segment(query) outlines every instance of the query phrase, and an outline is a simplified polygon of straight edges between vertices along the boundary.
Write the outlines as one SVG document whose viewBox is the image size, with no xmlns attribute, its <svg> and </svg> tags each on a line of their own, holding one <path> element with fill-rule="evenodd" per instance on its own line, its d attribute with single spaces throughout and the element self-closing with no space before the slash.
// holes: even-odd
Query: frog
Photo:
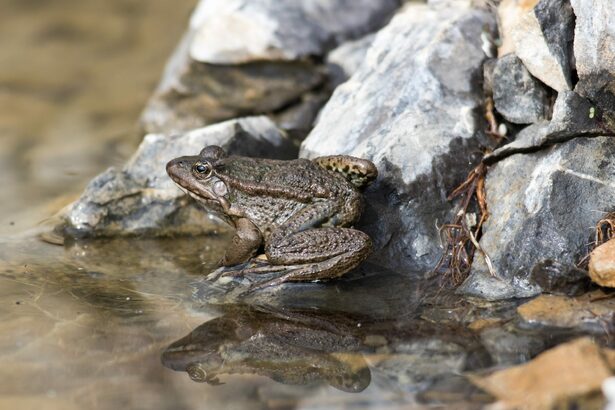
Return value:
<svg viewBox="0 0 615 410">
<path fill-rule="evenodd" d="M 307 159 L 303 158 L 287 160 L 257 158 L 228 154 L 221 146 L 211 145 L 205 147 L 198 155 L 177 157 L 168 162 L 166 170 L 171 179 L 184 191 L 209 211 L 233 227 L 236 231 L 219 264 L 223 267 L 244 266 L 239 269 L 230 269 L 223 275 L 234 276 L 265 273 L 273 274 L 273 278 L 258 286 L 263 287 L 279 285 L 286 282 L 321 281 L 338 278 L 356 267 L 369 256 L 373 248 L 372 240 L 366 233 L 354 228 L 360 217 L 364 207 L 362 191 L 378 177 L 377 167 L 369 160 L 346 155 L 333 155 Z"/>
</svg>

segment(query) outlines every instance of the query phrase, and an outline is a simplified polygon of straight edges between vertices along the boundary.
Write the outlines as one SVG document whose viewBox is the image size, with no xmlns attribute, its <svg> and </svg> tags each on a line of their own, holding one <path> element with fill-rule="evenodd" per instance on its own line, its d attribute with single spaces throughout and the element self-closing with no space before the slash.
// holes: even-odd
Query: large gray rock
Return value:
<svg viewBox="0 0 615 410">
<path fill-rule="evenodd" d="M 549 107 L 549 95 L 547 89 L 529 73 L 519 58 L 513 54 L 509 54 L 497 60 L 493 73 L 493 96 L 495 107 L 500 114 L 508 121 L 519 124 L 530 124 L 547 118 Z"/>
<path fill-rule="evenodd" d="M 359 37 L 384 25 L 398 6 L 399 0 L 301 0 L 293 1 L 261 0 L 201 0 L 192 16 L 188 30 L 169 61 L 159 85 L 142 114 L 141 123 L 146 132 L 155 133 L 182 132 L 226 119 L 253 114 L 268 114 L 286 108 L 299 100 L 307 92 L 323 86 L 326 81 L 326 70 L 319 63 L 328 51 L 343 41 Z"/>
<path fill-rule="evenodd" d="M 205 145 L 220 145 L 234 154 L 286 159 L 294 157 L 296 153 L 294 146 L 267 117 L 250 117 L 221 123 L 179 135 L 147 134 L 137 151 L 122 169 L 111 168 L 92 180 L 78 200 L 69 207 L 65 216 L 64 233 L 72 237 L 123 235 L 146 233 L 161 235 L 177 233 L 202 233 L 215 231 L 221 227 L 220 222 L 211 218 L 180 190 L 166 174 L 165 166 L 168 161 L 181 155 L 196 155 Z"/>
<path fill-rule="evenodd" d="M 291 61 L 310 56 L 322 56 L 333 46 L 347 40 L 378 29 L 388 20 L 399 5 L 399 0 L 298 0 L 290 1 L 268 0 L 201 0 L 192 17 L 191 26 L 196 31 L 190 46 L 190 57 L 196 61 L 214 64 L 237 64 L 265 60 L 282 60 Z"/>
<path fill-rule="evenodd" d="M 595 224 L 607 212 L 612 210 L 615 202 L 615 165 L 610 159 L 615 155 L 615 139 L 608 137 L 577 138 L 531 154 L 513 155 L 500 161 L 489 170 L 486 182 L 486 192 L 490 216 L 484 226 L 480 244 L 493 263 L 497 277 L 490 275 L 483 257 L 477 252 L 470 275 L 459 291 L 490 299 L 532 296 L 542 291 L 535 279 L 543 276 L 540 271 L 546 269 L 552 280 L 555 274 L 564 277 L 575 273 L 577 263 L 586 255 Z"/>
<path fill-rule="evenodd" d="M 571 0 L 576 18 L 576 22 L 574 42 L 574 52 L 579 80 L 575 89 L 579 93 L 589 98 L 604 109 L 613 111 L 615 106 L 615 4 L 610 0 Z"/>
<path fill-rule="evenodd" d="M 345 42 L 341 45 L 329 53 L 326 60 L 329 71 L 330 82 L 335 86 L 339 85 L 345 81 L 357 71 L 374 39 L 375 34 L 370 34 L 357 40 Z"/>
<path fill-rule="evenodd" d="M 574 32 L 574 15 L 569 0 L 540 0 L 531 11 L 520 14 L 520 18 L 514 23 L 510 25 L 510 36 L 514 42 L 515 52 L 532 74 L 546 84 L 559 92 L 571 89 L 571 50 Z M 517 7 L 526 7 L 522 1 Z"/>
<path fill-rule="evenodd" d="M 464 179 L 472 164 L 472 155 L 479 152 L 481 118 L 477 113 L 482 101 L 480 81 L 481 65 L 485 56 L 481 48 L 481 34 L 484 28 L 494 29 L 493 17 L 489 13 L 462 7 L 449 7 L 438 10 L 426 5 L 409 4 L 378 34 L 357 72 L 346 82 L 338 87 L 321 113 L 314 129 L 302 145 L 301 157 L 314 157 L 327 154 L 348 154 L 371 159 L 378 166 L 380 177 L 375 187 L 367 193 L 368 206 L 362 227 L 371 235 L 380 251 L 377 255 L 381 262 L 396 268 L 428 269 L 433 267 L 441 252 L 437 225 L 444 223 L 450 215 L 451 205 L 446 199 L 446 194 Z"/>
</svg>

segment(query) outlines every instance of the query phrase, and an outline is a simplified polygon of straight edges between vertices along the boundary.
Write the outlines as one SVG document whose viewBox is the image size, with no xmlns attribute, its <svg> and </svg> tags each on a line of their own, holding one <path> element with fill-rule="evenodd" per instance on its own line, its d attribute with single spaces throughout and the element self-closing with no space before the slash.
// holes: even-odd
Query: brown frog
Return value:
<svg viewBox="0 0 615 410">
<path fill-rule="evenodd" d="M 236 233 L 221 262 L 222 266 L 235 266 L 249 261 L 263 248 L 267 261 L 257 266 L 234 271 L 229 274 L 280 272 L 264 286 L 276 285 L 288 281 L 306 281 L 328 279 L 341 276 L 361 263 L 371 253 L 372 243 L 366 233 L 350 228 L 359 218 L 362 211 L 362 196 L 359 190 L 377 178 L 377 169 L 371 161 L 343 155 L 320 157 L 313 160 L 299 159 L 286 161 L 235 156 L 228 156 L 220 146 L 207 146 L 196 156 L 185 156 L 174 159 L 167 164 L 166 169 L 173 181 L 204 206 L 236 228 Z"/>
</svg>

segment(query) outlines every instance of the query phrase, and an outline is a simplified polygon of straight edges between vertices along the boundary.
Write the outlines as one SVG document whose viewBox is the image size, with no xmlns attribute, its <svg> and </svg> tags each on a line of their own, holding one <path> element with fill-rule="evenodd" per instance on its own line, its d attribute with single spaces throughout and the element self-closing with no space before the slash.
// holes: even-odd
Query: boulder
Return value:
<svg viewBox="0 0 615 410">
<path fill-rule="evenodd" d="M 574 52 L 579 80 L 575 88 L 581 95 L 585 96 L 604 109 L 612 111 L 615 106 L 615 10 L 612 0 L 571 0 L 576 18 L 574 37 Z"/>
<path fill-rule="evenodd" d="M 547 118 L 549 111 L 549 94 L 546 88 L 530 74 L 518 57 L 512 53 L 498 59 L 494 67 L 492 83 L 495 108 L 508 121 L 519 124 L 530 124 Z"/>
<path fill-rule="evenodd" d="M 348 81 L 336 88 L 332 97 L 320 114 L 316 125 L 302 145 L 301 156 L 310 158 L 330 154 L 346 154 L 367 158 L 375 162 L 379 170 L 379 181 L 366 193 L 368 206 L 360 227 L 370 234 L 378 248 L 377 259 L 393 268 L 431 269 L 442 253 L 437 225 L 444 223 L 451 215 L 452 206 L 446 199 L 447 193 L 463 180 L 473 164 L 473 155 L 480 154 L 483 124 L 478 110 L 482 103 L 480 78 L 485 55 L 481 48 L 481 35 L 484 29 L 494 30 L 494 16 L 480 10 L 454 6 L 438 9 L 428 5 L 410 3 L 378 34 L 358 70 Z"/>
<path fill-rule="evenodd" d="M 531 4 L 535 4 L 531 10 L 511 15 L 519 17 L 516 21 L 505 26 L 509 33 L 505 33 L 504 37 L 510 36 L 514 45 L 515 52 L 530 72 L 537 78 L 558 92 L 572 89 L 571 74 L 571 49 L 574 32 L 574 15 L 569 0 L 541 0 Z M 516 6 L 522 9 L 527 8 L 526 2 L 518 1 Z"/>
<path fill-rule="evenodd" d="M 205 145 L 220 145 L 234 154 L 289 159 L 296 155 L 296 148 L 267 117 L 249 117 L 229 121 L 177 135 L 147 134 L 138 149 L 122 169 L 110 168 L 91 181 L 80 198 L 68 208 L 64 217 L 64 233 L 71 237 L 125 235 L 147 233 L 162 235 L 182 233 L 206 233 L 220 229 L 221 223 L 211 218 L 177 187 L 166 174 L 165 166 L 168 161 L 181 155 L 196 155 Z"/>
<path fill-rule="evenodd" d="M 326 81 L 326 69 L 319 63 L 329 50 L 344 41 L 360 37 L 384 25 L 399 5 L 399 0 L 301 0 L 281 3 L 273 0 L 201 0 L 193 14 L 187 31 L 168 63 L 159 86 L 142 113 L 141 122 L 145 132 L 164 133 L 182 132 L 226 119 L 253 114 L 267 114 L 286 108 L 298 101 L 307 92 L 323 86 Z"/>
<path fill-rule="evenodd" d="M 486 193 L 490 217 L 483 226 L 483 235 L 479 243 L 493 263 L 497 276 L 491 276 L 484 259 L 480 253 L 476 253 L 470 277 L 462 284 L 459 290 L 466 293 L 490 299 L 534 296 L 543 290 L 535 280 L 541 276 L 537 270 L 548 269 L 549 284 L 558 284 L 557 276 L 565 279 L 575 274 L 577 263 L 587 254 L 593 228 L 604 214 L 612 210 L 615 203 L 615 166 L 610 159 L 615 153 L 615 139 L 607 137 L 576 138 L 533 153 L 512 155 L 498 162 L 488 170 L 486 182 Z"/>
<path fill-rule="evenodd" d="M 257 61 L 292 61 L 311 56 L 321 56 L 337 44 L 375 30 L 385 24 L 399 5 L 399 0 L 304 0 L 285 2 L 273 0 L 201 0 L 194 13 L 190 24 L 195 33 L 190 45 L 189 53 L 191 58 L 196 61 L 213 64 L 238 64 Z"/>
</svg>

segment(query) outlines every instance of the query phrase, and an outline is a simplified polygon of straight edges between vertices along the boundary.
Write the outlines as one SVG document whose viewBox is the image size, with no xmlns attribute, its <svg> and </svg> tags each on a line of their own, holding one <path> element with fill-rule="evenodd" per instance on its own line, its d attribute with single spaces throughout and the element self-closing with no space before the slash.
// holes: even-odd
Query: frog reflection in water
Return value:
<svg viewBox="0 0 615 410">
<path fill-rule="evenodd" d="M 183 156 L 170 161 L 166 168 L 170 178 L 200 203 L 235 227 L 236 233 L 221 262 L 223 266 L 230 267 L 250 261 L 263 248 L 268 262 L 240 269 L 226 271 L 226 275 L 240 275 L 250 273 L 276 273 L 276 277 L 257 287 L 276 285 L 288 281 L 324 280 L 341 276 L 361 263 L 371 253 L 372 245 L 370 238 L 363 232 L 350 228 L 359 218 L 362 210 L 362 196 L 359 190 L 374 180 L 378 171 L 371 161 L 343 155 L 320 157 L 313 160 L 299 159 L 286 161 L 235 156 L 228 156 L 220 146 L 208 146 L 197 156 Z"/>
<path fill-rule="evenodd" d="M 270 312 L 260 312 L 252 310 L 240 309 L 204 323 L 186 336 L 170 345 L 163 353 L 161 359 L 163 365 L 174 370 L 187 372 L 193 381 L 216 385 L 223 383 L 218 376 L 236 374 L 255 374 L 265 376 L 284 384 L 300 385 L 326 383 L 342 391 L 353 393 L 362 392 L 371 382 L 371 372 L 361 352 L 361 337 L 354 334 L 355 323 L 345 317 L 329 317 L 323 312 L 286 312 L 285 317 L 278 317 Z"/>
</svg>

